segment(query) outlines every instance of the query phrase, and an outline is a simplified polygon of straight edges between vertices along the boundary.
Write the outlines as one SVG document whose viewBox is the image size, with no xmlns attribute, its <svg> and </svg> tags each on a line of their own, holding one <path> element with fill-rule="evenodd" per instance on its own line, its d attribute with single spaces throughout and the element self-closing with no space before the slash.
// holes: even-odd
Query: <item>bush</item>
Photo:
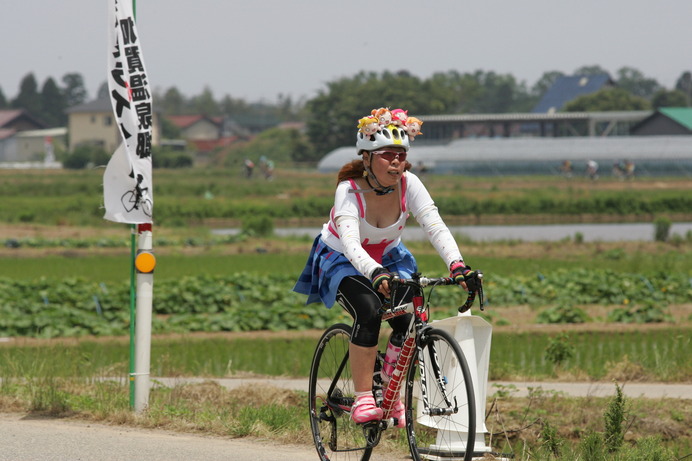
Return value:
<svg viewBox="0 0 692 461">
<path fill-rule="evenodd" d="M 607 450 L 611 453 L 618 451 L 622 446 L 624 442 L 624 435 L 625 429 L 624 424 L 627 418 L 629 412 L 626 406 L 625 399 L 621 388 L 616 383 L 616 396 L 610 402 L 604 415 L 605 429 L 604 440 Z"/>
<path fill-rule="evenodd" d="M 542 447 L 547 451 L 556 457 L 560 455 L 560 449 L 564 442 L 560 437 L 556 428 L 547 421 L 546 420 L 543 424 L 541 431 Z"/>
<path fill-rule="evenodd" d="M 559 305 L 545 310 L 538 315 L 536 323 L 555 324 L 563 324 L 584 323 L 590 320 L 585 311 L 577 307 L 566 305 Z"/>
<path fill-rule="evenodd" d="M 658 217 L 654 222 L 655 231 L 654 236 L 655 241 L 664 242 L 668 240 L 669 236 L 670 230 L 672 223 L 670 219 L 665 217 Z"/>
<path fill-rule="evenodd" d="M 623 323 L 659 323 L 670 320 L 669 316 L 665 312 L 662 308 L 650 303 L 649 304 L 642 306 L 633 305 L 629 307 L 619 308 L 615 309 L 608 314 L 608 320 L 612 322 Z"/>
<path fill-rule="evenodd" d="M 574 346 L 568 342 L 570 337 L 565 333 L 563 333 L 550 340 L 550 342 L 545 351 L 546 360 L 556 366 L 561 366 L 562 363 L 574 356 Z"/>
<path fill-rule="evenodd" d="M 95 166 L 106 165 L 110 159 L 110 155 L 101 147 L 90 145 L 83 145 L 75 148 L 72 152 L 67 154 L 63 160 L 63 167 L 69 169 L 82 169 Z"/>
<path fill-rule="evenodd" d="M 183 152 L 167 148 L 155 148 L 152 153 L 152 168 L 185 168 L 193 166 L 193 158 L 191 154 L 187 152 Z"/>
<path fill-rule="evenodd" d="M 584 241 L 584 237 L 583 233 L 579 232 L 576 232 L 574 236 L 574 242 L 577 244 L 582 244 Z"/>
<path fill-rule="evenodd" d="M 274 227 L 273 220 L 266 216 L 256 216 L 252 217 L 248 217 L 243 220 L 242 227 L 242 233 L 248 235 L 264 237 L 271 236 L 274 231 Z"/>
</svg>

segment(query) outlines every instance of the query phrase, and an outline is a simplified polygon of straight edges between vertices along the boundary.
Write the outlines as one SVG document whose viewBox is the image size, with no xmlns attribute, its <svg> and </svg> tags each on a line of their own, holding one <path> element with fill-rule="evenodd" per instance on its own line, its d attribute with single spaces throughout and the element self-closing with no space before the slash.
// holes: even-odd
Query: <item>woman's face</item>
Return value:
<svg viewBox="0 0 692 461">
<path fill-rule="evenodd" d="M 387 147 L 368 153 L 368 161 L 371 169 L 382 186 L 393 186 L 400 180 L 405 168 L 405 160 L 406 152 L 404 148 L 400 147 Z"/>
</svg>

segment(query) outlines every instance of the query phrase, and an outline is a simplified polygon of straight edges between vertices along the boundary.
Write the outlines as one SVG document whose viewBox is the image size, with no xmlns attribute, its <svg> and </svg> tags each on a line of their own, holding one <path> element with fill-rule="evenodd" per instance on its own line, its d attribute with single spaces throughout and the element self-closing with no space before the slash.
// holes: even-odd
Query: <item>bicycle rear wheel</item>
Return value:
<svg viewBox="0 0 692 461">
<path fill-rule="evenodd" d="M 368 447 L 362 428 L 350 419 L 350 409 L 355 397 L 348 352 L 351 332 L 351 327 L 344 324 L 337 324 L 328 328 L 319 340 L 312 361 L 309 384 L 309 401 L 310 421 L 313 438 L 320 459 L 324 461 L 368 461 L 373 447 Z"/>
<path fill-rule="evenodd" d="M 476 428 L 476 409 L 472 380 L 465 357 L 458 344 L 450 334 L 443 330 L 431 329 L 421 339 L 421 349 L 415 352 L 407 375 L 405 396 L 406 404 L 406 427 L 410 451 L 414 461 L 427 460 L 457 460 L 470 461 L 473 456 Z M 429 406 L 426 410 L 423 400 L 423 391 L 427 396 Z"/>
</svg>

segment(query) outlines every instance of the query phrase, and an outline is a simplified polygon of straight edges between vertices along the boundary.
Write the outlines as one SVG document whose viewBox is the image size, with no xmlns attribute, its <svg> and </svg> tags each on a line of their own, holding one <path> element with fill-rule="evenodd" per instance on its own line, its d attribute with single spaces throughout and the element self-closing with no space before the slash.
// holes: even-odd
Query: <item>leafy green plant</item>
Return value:
<svg viewBox="0 0 692 461">
<path fill-rule="evenodd" d="M 556 428 L 549 423 L 548 421 L 544 421 L 542 425 L 541 434 L 540 436 L 543 449 L 551 453 L 556 457 L 560 455 L 560 449 L 564 442 L 560 436 Z"/>
<path fill-rule="evenodd" d="M 660 323 L 666 321 L 671 321 L 670 316 L 665 312 L 663 308 L 652 303 L 647 303 L 643 305 L 632 305 L 612 310 L 608 315 L 608 320 L 612 322 L 623 323 Z"/>
<path fill-rule="evenodd" d="M 609 403 L 604 415 L 605 428 L 604 437 L 604 441 L 607 451 L 611 453 L 618 451 L 622 447 L 624 440 L 625 427 L 624 425 L 629 413 L 621 387 L 616 384 L 616 395 Z"/>
<path fill-rule="evenodd" d="M 266 237 L 272 235 L 274 231 L 274 224 L 272 219 L 266 216 L 258 216 L 254 217 L 248 217 L 243 220 L 242 227 L 242 232 L 248 235 Z"/>
<path fill-rule="evenodd" d="M 82 169 L 90 166 L 106 165 L 110 157 L 103 148 L 97 146 L 83 145 L 78 147 L 77 147 L 71 152 L 66 154 L 62 162 L 64 167 L 68 169 Z"/>
<path fill-rule="evenodd" d="M 579 232 L 576 232 L 574 236 L 574 241 L 576 244 L 580 244 L 584 243 L 584 237 L 583 233 Z"/>
<path fill-rule="evenodd" d="M 655 227 L 654 236 L 654 240 L 664 242 L 668 240 L 671 226 L 672 222 L 669 218 L 665 217 L 659 217 L 654 220 L 654 229 Z"/>
<path fill-rule="evenodd" d="M 569 343 L 569 336 L 564 332 L 559 335 L 551 339 L 549 344 L 545 352 L 545 356 L 547 361 L 558 367 L 563 365 L 561 364 L 575 356 L 574 355 L 575 349 L 573 345 Z"/>
<path fill-rule="evenodd" d="M 606 461 L 606 454 L 603 437 L 600 433 L 594 432 L 590 432 L 583 438 L 580 444 L 579 451 L 583 456 L 583 460 L 596 461 Z"/>
<path fill-rule="evenodd" d="M 652 436 L 640 439 L 636 441 L 633 447 L 624 446 L 621 452 L 621 459 L 629 461 L 676 461 L 685 459 L 675 456 L 673 452 L 665 446 L 660 436 Z"/>
<path fill-rule="evenodd" d="M 536 321 L 538 323 L 555 324 L 563 324 L 584 323 L 590 320 L 589 317 L 583 309 L 568 305 L 558 305 L 543 311 L 538 315 Z"/>
</svg>

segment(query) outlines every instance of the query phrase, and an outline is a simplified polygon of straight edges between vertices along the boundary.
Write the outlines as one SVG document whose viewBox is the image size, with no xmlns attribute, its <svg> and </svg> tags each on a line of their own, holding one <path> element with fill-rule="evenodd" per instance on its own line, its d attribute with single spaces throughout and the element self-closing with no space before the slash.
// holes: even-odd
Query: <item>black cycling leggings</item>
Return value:
<svg viewBox="0 0 692 461">
<path fill-rule="evenodd" d="M 381 323 L 381 307 L 385 297 L 374 290 L 370 281 L 365 276 L 348 276 L 342 280 L 337 291 L 336 300 L 354 319 L 351 341 L 355 345 L 365 347 L 377 346 Z M 407 314 L 387 320 L 395 333 L 405 333 L 407 328 L 410 323 L 412 314 Z M 407 287 L 403 294 L 399 293 L 393 304 L 398 305 L 406 302 L 410 302 L 414 294 L 412 289 Z"/>
</svg>

